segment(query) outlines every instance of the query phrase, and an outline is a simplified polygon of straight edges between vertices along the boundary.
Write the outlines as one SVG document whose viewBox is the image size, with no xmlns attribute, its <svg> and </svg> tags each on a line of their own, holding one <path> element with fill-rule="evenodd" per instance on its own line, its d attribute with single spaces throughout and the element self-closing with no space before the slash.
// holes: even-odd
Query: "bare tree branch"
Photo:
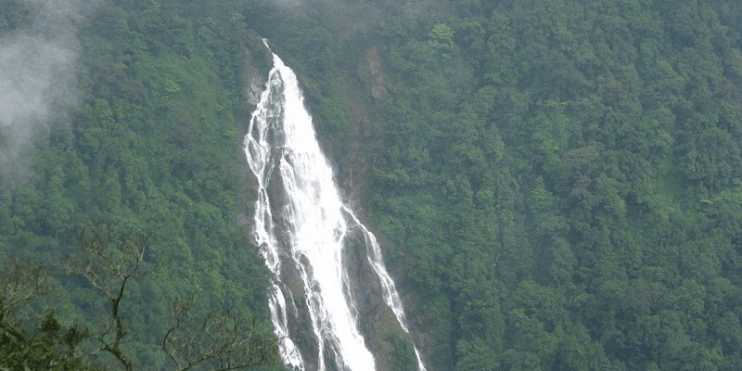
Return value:
<svg viewBox="0 0 742 371">
<path fill-rule="evenodd" d="M 186 371 L 196 367 L 215 371 L 244 370 L 259 366 L 279 363 L 276 341 L 271 337 L 262 337 L 255 332 L 255 320 L 250 320 L 245 326 L 238 317 L 226 310 L 217 310 L 211 311 L 199 318 L 194 319 L 186 318 L 193 298 L 183 301 L 172 301 L 171 306 L 171 325 L 163 340 L 162 348 L 174 362 L 178 371 Z"/>
<path fill-rule="evenodd" d="M 126 331 L 120 311 L 127 283 L 132 279 L 136 279 L 158 271 L 162 264 L 158 263 L 145 266 L 144 257 L 150 241 L 150 235 L 137 233 L 130 230 L 119 234 L 95 232 L 82 232 L 78 234 L 78 244 L 85 254 L 69 261 L 66 268 L 68 273 L 81 275 L 89 282 L 92 287 L 103 293 L 110 303 L 110 316 L 104 331 L 95 338 L 101 343 L 100 349 L 114 356 L 124 367 L 128 371 L 133 369 L 133 362 L 121 349 L 121 345 L 130 340 Z"/>
<path fill-rule="evenodd" d="M 57 288 L 58 284 L 40 264 L 27 260 L 15 259 L 10 262 L 8 269 L 0 276 L 0 296 L 4 302 L 1 311 L 2 317 L 6 317 L 16 309 L 51 292 Z"/>
<path fill-rule="evenodd" d="M 254 319 L 246 322 L 227 310 L 213 310 L 198 318 L 192 314 L 193 296 L 183 299 L 171 300 L 169 310 L 170 322 L 160 347 L 169 357 L 178 371 L 184 371 L 196 368 L 215 371 L 244 370 L 263 365 L 280 364 L 276 340 L 271 336 L 266 337 L 256 333 Z M 145 263 L 145 254 L 150 242 L 150 236 L 128 231 L 117 235 L 110 233 L 79 233 L 78 238 L 79 245 L 85 254 L 69 261 L 66 268 L 69 273 L 83 276 L 92 287 L 104 294 L 110 305 L 110 311 L 107 315 L 103 331 L 95 338 L 100 345 L 97 351 L 110 354 L 128 371 L 134 370 L 133 360 L 120 347 L 131 339 L 122 320 L 121 307 L 127 285 L 131 279 L 137 279 L 158 271 L 162 263 Z"/>
</svg>

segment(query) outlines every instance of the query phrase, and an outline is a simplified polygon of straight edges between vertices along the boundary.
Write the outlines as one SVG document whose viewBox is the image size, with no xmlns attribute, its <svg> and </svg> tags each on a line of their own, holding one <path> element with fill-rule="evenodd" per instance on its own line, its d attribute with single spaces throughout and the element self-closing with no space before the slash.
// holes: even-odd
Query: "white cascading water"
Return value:
<svg viewBox="0 0 742 371">
<path fill-rule="evenodd" d="M 343 204 L 330 167 L 319 146 L 310 116 L 305 107 L 295 74 L 274 53 L 273 57 L 274 67 L 270 72 L 266 88 L 252 117 L 245 140 L 245 151 L 249 167 L 258 180 L 258 198 L 255 209 L 255 239 L 274 277 L 269 294 L 269 303 L 274 330 L 279 340 L 279 350 L 285 365 L 304 371 L 306 362 L 289 330 L 289 318 L 295 318 L 299 315 L 293 295 L 282 280 L 283 264 L 290 264 L 302 281 L 304 298 L 311 328 L 317 341 L 314 357 L 318 363 L 308 368 L 324 371 L 327 367 L 324 355 L 331 354 L 337 369 L 350 371 L 375 370 L 375 360 L 357 326 L 357 309 L 351 298 L 348 274 L 343 264 L 342 254 L 345 237 L 353 227 L 359 228 L 364 236 L 368 260 L 379 280 L 383 291 L 385 303 L 391 308 L 403 330 L 409 332 L 400 298 L 384 265 L 380 248 L 375 238 L 348 207 Z M 273 214 L 269 189 L 277 186 L 269 184 L 271 180 L 279 182 L 282 194 L 277 216 Z M 415 347 L 419 370 L 426 370 Z M 279 220 L 285 230 L 279 231 L 273 220 Z M 279 178 L 274 177 L 273 171 L 278 171 Z M 287 297 L 292 303 L 287 306 Z"/>
</svg>

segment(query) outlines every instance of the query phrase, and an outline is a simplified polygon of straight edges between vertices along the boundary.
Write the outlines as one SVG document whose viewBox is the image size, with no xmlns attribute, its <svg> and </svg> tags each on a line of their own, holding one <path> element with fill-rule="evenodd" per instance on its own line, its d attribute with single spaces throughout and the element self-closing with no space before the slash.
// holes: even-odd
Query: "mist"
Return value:
<svg viewBox="0 0 742 371">
<path fill-rule="evenodd" d="M 26 0 L 25 4 L 31 11 L 30 24 L 0 39 L 0 168 L 8 169 L 22 162 L 22 153 L 35 136 L 47 132 L 51 125 L 64 125 L 70 108 L 76 103 L 77 92 L 75 85 L 74 67 L 77 51 L 77 45 L 74 34 L 74 21 L 81 14 L 79 2 L 75 0 Z"/>
</svg>

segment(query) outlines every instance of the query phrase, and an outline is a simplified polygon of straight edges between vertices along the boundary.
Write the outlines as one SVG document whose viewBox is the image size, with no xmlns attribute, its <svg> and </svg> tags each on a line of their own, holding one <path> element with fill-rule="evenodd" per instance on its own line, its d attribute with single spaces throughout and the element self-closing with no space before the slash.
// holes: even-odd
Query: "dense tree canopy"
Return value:
<svg viewBox="0 0 742 371">
<path fill-rule="evenodd" d="M 168 295 L 195 293 L 206 298 L 203 309 L 228 306 L 265 321 L 267 277 L 243 221 L 249 220 L 250 186 L 241 161 L 239 132 L 250 112 L 244 94 L 248 28 L 258 31 L 299 75 L 322 142 L 348 194 L 381 237 L 386 259 L 402 288 L 416 337 L 430 370 L 742 370 L 742 85 L 742 10 L 735 1 L 603 0 L 599 1 L 471 0 L 392 1 L 376 0 L 218 1 L 216 5 L 197 2 L 108 0 L 75 23 L 79 50 L 75 78 L 81 95 L 66 124 L 41 127 L 22 167 L 0 173 L 0 257 L 22 254 L 40 259 L 52 269 L 69 253 L 76 227 L 147 231 L 153 235 L 152 251 L 164 258 L 170 281 L 143 281 L 132 288 L 131 323 L 141 327 L 163 316 Z M 72 279 L 59 296 L 25 314 L 38 316 L 53 305 L 59 319 L 69 326 L 79 307 L 100 306 Z M 0 0 L 0 38 L 30 27 L 34 17 L 21 1 Z M 135 344 L 141 361 L 161 366 L 164 361 L 151 345 L 154 335 Z"/>
<path fill-rule="evenodd" d="M 326 144 L 336 155 L 340 177 L 360 191 L 366 215 L 387 240 L 388 257 L 415 301 L 413 316 L 432 369 L 483 370 L 678 370 L 735 370 L 741 367 L 740 346 L 742 308 L 739 269 L 742 255 L 742 123 L 739 9 L 731 2 L 609 1 L 455 1 L 335 4 L 321 1 L 313 5 L 342 19 L 364 11 L 363 22 L 351 30 L 342 22 L 329 22 L 302 11 L 299 26 L 259 31 L 274 34 L 304 77 Z M 301 28 L 317 29 L 312 48 L 324 45 L 322 64 L 314 64 L 316 50 L 293 45 Z M 349 85 L 364 92 L 338 114 L 329 102 L 347 100 Z M 385 95 L 372 94 L 380 81 L 377 70 L 382 69 Z M 368 55 L 378 49 L 380 67 L 371 67 Z M 347 130 L 335 130 L 338 116 L 348 122 Z M 339 78 L 349 80 L 337 86 L 329 83 Z"/>
<path fill-rule="evenodd" d="M 195 317 L 216 310 L 227 310 L 244 324 L 256 318 L 255 332 L 272 335 L 265 302 L 268 274 L 257 250 L 251 246 L 246 214 L 251 203 L 239 133 L 250 116 L 244 93 L 246 57 L 249 53 L 249 31 L 238 6 L 169 1 L 103 1 L 71 18 L 65 30 L 74 29 L 76 43 L 74 72 L 76 103 L 58 110 L 68 119 L 28 125 L 34 132 L 22 151 L 0 164 L 0 266 L 7 267 L 11 258 L 22 257 L 36 260 L 57 275 L 66 271 L 64 265 L 78 249 L 78 233 L 91 229 L 115 235 L 125 230 L 151 235 L 149 260 L 163 263 L 158 280 L 148 276 L 130 283 L 121 315 L 134 339 L 122 347 L 147 369 L 164 369 L 170 361 L 159 344 L 168 327 L 168 300 L 193 296 L 192 312 Z M 97 318 L 108 311 L 108 300 L 78 277 L 61 275 L 61 289 L 19 312 L 18 318 L 33 321 L 52 307 L 63 329 L 76 322 L 96 333 L 102 330 Z M 36 6 L 46 2 L 7 1 L 0 6 L 0 33 L 4 47 L 18 40 L 46 40 L 47 36 L 37 32 Z M 2 132 L 12 134 L 18 125 L 3 123 Z M 61 7 L 77 4 L 71 1 L 57 4 Z"/>
</svg>

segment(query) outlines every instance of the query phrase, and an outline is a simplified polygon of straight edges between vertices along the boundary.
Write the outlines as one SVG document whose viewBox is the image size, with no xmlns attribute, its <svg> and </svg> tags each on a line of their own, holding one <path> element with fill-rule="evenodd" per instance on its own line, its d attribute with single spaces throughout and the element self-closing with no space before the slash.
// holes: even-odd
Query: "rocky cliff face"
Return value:
<svg viewBox="0 0 742 371">
<path fill-rule="evenodd" d="M 380 54 L 378 46 L 373 46 L 366 50 L 366 61 L 369 72 L 371 76 L 371 82 L 370 95 L 376 100 L 382 100 L 386 98 L 388 94 L 385 85 L 383 77 L 383 71 Z"/>
<path fill-rule="evenodd" d="M 239 126 L 235 140 L 242 145 L 248 128 L 251 113 L 258 103 L 272 65 L 272 55 L 269 50 L 264 44 L 259 34 L 253 30 L 249 30 L 243 47 L 245 76 L 244 84 L 246 105 L 245 115 L 238 120 Z M 237 225 L 248 227 L 251 222 L 256 194 L 255 179 L 244 161 L 237 166 L 242 177 L 240 192 L 238 196 L 238 208 L 234 222 Z"/>
<path fill-rule="evenodd" d="M 358 328 L 363 334 L 367 346 L 374 355 L 377 370 L 382 371 L 398 370 L 400 364 L 409 364 L 413 370 L 416 364 L 408 362 L 415 359 L 410 336 L 402 330 L 390 308 L 385 304 L 381 284 L 367 258 L 366 243 L 362 231 L 355 227 L 346 237 L 343 260 L 347 267 L 350 283 L 349 294 L 353 299 L 358 319 Z M 324 357 L 326 366 L 334 367 L 333 355 L 329 349 L 322 355 L 318 354 L 318 340 L 310 324 L 309 315 L 305 306 L 305 295 L 298 270 L 286 258 L 281 277 L 286 292 L 287 314 L 290 318 L 289 331 L 300 349 L 308 370 L 315 370 L 319 357 Z M 245 45 L 246 64 L 246 98 L 250 111 L 258 104 L 272 64 L 272 56 L 257 33 L 250 32 Z M 276 235 L 286 250 L 288 226 L 281 216 L 286 202 L 279 173 L 275 171 L 272 175 L 268 189 L 272 204 Z M 367 67 L 374 82 L 369 93 L 375 99 L 383 99 L 386 93 L 381 74 L 381 64 L 377 49 L 367 52 Z M 250 189 L 245 198 L 247 206 L 237 222 L 248 226 L 252 224 L 252 210 L 255 197 L 255 189 Z M 351 113 L 356 125 L 360 125 L 356 132 L 367 130 L 369 122 L 361 109 Z M 351 156 L 341 166 L 356 168 L 361 164 L 350 164 L 363 158 L 358 147 L 351 144 Z M 246 117 L 241 136 L 245 134 L 250 117 Z M 362 103 L 355 102 L 347 107 L 362 107 Z M 246 169 L 247 176 L 252 177 L 251 173 Z"/>
<path fill-rule="evenodd" d="M 250 30 L 247 35 L 245 46 L 245 61 L 246 79 L 245 83 L 247 103 L 253 107 L 259 103 L 261 93 L 264 89 L 268 74 L 272 66 L 272 55 L 270 51 L 263 42 L 261 37 L 254 31 Z"/>
</svg>

